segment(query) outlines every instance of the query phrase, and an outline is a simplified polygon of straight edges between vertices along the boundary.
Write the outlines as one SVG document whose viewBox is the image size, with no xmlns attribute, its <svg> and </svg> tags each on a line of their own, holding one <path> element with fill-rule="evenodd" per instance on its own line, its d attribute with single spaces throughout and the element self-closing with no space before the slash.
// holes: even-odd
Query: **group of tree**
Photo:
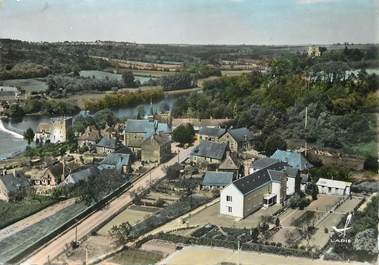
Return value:
<svg viewBox="0 0 379 265">
<path fill-rule="evenodd" d="M 270 142 L 275 142 L 274 146 L 285 146 L 280 139 L 301 139 L 318 146 L 336 148 L 348 152 L 367 156 L 371 155 L 375 156 L 375 129 L 376 125 L 374 113 L 377 107 L 376 90 L 378 86 L 378 77 L 374 74 L 368 74 L 363 70 L 356 72 L 345 71 L 346 62 L 335 61 L 327 62 L 314 60 L 302 55 L 295 55 L 275 59 L 271 65 L 271 71 L 266 73 L 254 72 L 230 77 L 224 76 L 215 80 L 204 81 L 204 93 L 194 93 L 186 97 L 178 98 L 172 110 L 173 117 L 220 118 L 234 118 L 236 127 L 245 126 L 258 133 L 255 144 L 258 150 L 272 152 Z M 307 106 L 308 122 L 307 131 L 304 127 L 305 110 Z"/>
<path fill-rule="evenodd" d="M 167 91 L 183 89 L 194 88 L 196 84 L 195 80 L 191 74 L 184 72 L 180 72 L 182 73 L 177 73 L 163 76 L 160 78 L 160 82 L 163 88 L 163 90 Z"/>
<path fill-rule="evenodd" d="M 186 144 L 191 144 L 194 142 L 195 138 L 195 132 L 193 126 L 190 124 L 183 124 L 185 125 L 180 125 L 176 128 L 173 131 L 173 136 L 172 134 L 173 141 L 180 143 L 181 146 L 184 146 Z"/>
<path fill-rule="evenodd" d="M 163 98 L 164 95 L 162 89 L 151 89 L 149 90 L 138 90 L 131 92 L 119 92 L 107 94 L 103 98 L 96 100 L 85 100 L 84 105 L 86 110 L 96 111 L 107 108 L 119 108 L 126 107 L 135 106 L 139 104 L 152 101 L 156 101 Z"/>
<path fill-rule="evenodd" d="M 11 104 L 5 111 L 5 115 L 11 118 L 16 120 L 20 119 L 27 114 L 40 113 L 54 116 L 55 115 L 72 115 L 77 113 L 81 110 L 79 107 L 73 104 L 68 102 L 52 100 L 40 99 L 29 99 L 31 100 L 24 101 L 20 103 L 15 104 Z"/>
</svg>

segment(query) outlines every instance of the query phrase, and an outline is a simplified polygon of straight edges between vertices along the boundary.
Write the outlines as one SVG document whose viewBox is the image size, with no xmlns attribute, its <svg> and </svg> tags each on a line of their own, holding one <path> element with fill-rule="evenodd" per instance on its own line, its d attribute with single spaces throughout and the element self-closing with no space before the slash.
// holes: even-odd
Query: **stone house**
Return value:
<svg viewBox="0 0 379 265">
<path fill-rule="evenodd" d="M 100 131 L 94 126 L 88 126 L 85 130 L 78 138 L 78 144 L 80 147 L 85 146 L 90 146 L 88 147 L 95 146 L 97 142 L 99 142 L 101 138 Z"/>
<path fill-rule="evenodd" d="M 218 169 L 218 171 L 226 172 L 230 172 L 233 173 L 234 178 L 239 178 L 243 176 L 243 169 L 237 159 L 232 157 L 229 151 L 227 151 L 226 157 L 219 166 Z"/>
<path fill-rule="evenodd" d="M 50 127 L 49 123 L 40 123 L 37 128 L 35 132 L 34 141 L 42 144 L 47 143 L 45 142 L 50 141 Z"/>
<path fill-rule="evenodd" d="M 248 129 L 244 127 L 245 128 L 228 129 L 223 135 L 219 137 L 218 141 L 222 143 L 227 143 L 231 152 L 239 153 L 241 151 L 248 149 L 252 146 L 253 134 Z"/>
<path fill-rule="evenodd" d="M 198 139 L 200 143 L 203 141 L 207 141 L 218 142 L 218 140 L 226 131 L 226 130 L 221 128 L 205 127 L 201 127 L 198 133 Z"/>
<path fill-rule="evenodd" d="M 116 151 L 118 147 L 118 144 L 116 139 L 105 137 L 103 137 L 96 145 L 96 153 L 99 154 L 109 154 Z"/>
<path fill-rule="evenodd" d="M 165 162 L 169 160 L 171 156 L 171 140 L 169 136 L 165 134 L 154 134 L 145 140 L 144 140 L 141 146 L 141 161 L 149 163 L 154 163 L 159 164 Z"/>
<path fill-rule="evenodd" d="M 128 146 L 129 149 L 134 153 L 137 158 L 141 157 L 141 147 L 143 142 L 155 133 L 160 134 L 166 134 L 168 135 L 172 132 L 167 123 L 161 123 L 157 121 L 153 120 L 128 120 L 125 127 L 124 134 L 124 145 Z"/>
</svg>

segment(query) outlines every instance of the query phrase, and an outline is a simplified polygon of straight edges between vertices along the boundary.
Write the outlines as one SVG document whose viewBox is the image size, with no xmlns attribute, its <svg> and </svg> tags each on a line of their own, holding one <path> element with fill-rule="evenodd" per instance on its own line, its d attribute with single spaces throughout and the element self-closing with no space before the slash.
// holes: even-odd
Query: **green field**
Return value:
<svg viewBox="0 0 379 265">
<path fill-rule="evenodd" d="M 13 86 L 24 90 L 27 92 L 41 92 L 46 91 L 48 87 L 46 83 L 43 79 L 35 78 L 31 78 L 29 79 L 20 79 L 6 80 L 2 81 L 3 85 L 6 86 Z"/>
<path fill-rule="evenodd" d="M 158 253 L 139 250 L 135 250 L 129 249 L 118 254 L 111 259 L 111 262 L 118 264 L 127 265 L 146 265 L 155 264 L 160 261 L 163 257 L 162 255 Z"/>
<path fill-rule="evenodd" d="M 82 77 L 100 79 L 105 79 L 107 78 L 111 80 L 116 80 L 121 81 L 122 76 L 120 75 L 122 74 L 118 74 L 107 72 L 95 70 L 84 70 L 79 72 L 80 76 Z M 143 84 L 149 80 L 150 78 L 154 79 L 154 77 L 144 76 L 146 75 L 140 75 L 135 73 L 135 80 L 137 80 L 141 82 L 141 84 Z"/>
<path fill-rule="evenodd" d="M 56 200 L 46 197 L 42 197 L 38 198 L 28 198 L 21 201 L 15 202 L 10 202 L 0 201 L 0 228 L 2 228 L 28 216 L 33 213 L 37 212 L 56 202 Z"/>
</svg>

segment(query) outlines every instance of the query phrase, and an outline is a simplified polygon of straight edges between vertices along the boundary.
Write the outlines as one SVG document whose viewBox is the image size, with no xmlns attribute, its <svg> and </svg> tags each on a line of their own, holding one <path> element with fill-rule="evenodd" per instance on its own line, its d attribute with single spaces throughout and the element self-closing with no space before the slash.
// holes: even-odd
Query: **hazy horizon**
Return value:
<svg viewBox="0 0 379 265">
<path fill-rule="evenodd" d="M 0 25 L 7 25 L 0 28 L 0 38 L 7 38 L 38 42 L 39 41 L 57 42 L 70 41 L 113 41 L 146 44 L 201 45 L 258 45 L 279 46 L 328 45 L 347 42 L 357 44 L 379 44 L 378 22 L 379 4 L 374 0 L 211 0 L 125 0 L 58 0 L 0 0 Z"/>
</svg>

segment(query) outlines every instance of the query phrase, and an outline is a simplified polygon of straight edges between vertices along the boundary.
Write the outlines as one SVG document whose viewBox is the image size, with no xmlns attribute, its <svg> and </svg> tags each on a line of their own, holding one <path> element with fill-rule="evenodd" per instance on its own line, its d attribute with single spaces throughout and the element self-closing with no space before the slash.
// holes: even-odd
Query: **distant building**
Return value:
<svg viewBox="0 0 379 265">
<path fill-rule="evenodd" d="M 202 185 L 204 188 L 211 189 L 218 189 L 223 188 L 233 182 L 234 176 L 233 172 L 210 171 L 209 171 L 206 171 L 204 175 Z"/>
<path fill-rule="evenodd" d="M 243 218 L 258 210 L 262 207 L 267 207 L 274 204 L 279 204 L 284 202 L 286 195 L 286 186 L 287 179 L 286 175 L 283 171 L 279 171 L 268 169 L 264 169 L 236 180 L 231 184 L 225 187 L 220 194 L 220 214 L 232 216 L 238 218 Z"/>
<path fill-rule="evenodd" d="M 322 56 L 322 55 L 327 49 L 325 47 L 315 46 L 312 46 L 308 47 L 307 53 L 308 57 L 315 58 L 313 57 L 318 57 Z"/>
<path fill-rule="evenodd" d="M 118 147 L 117 139 L 110 138 L 106 137 L 103 137 L 96 145 L 96 153 L 101 154 L 109 154 L 116 151 Z"/>
<path fill-rule="evenodd" d="M 165 134 L 159 133 L 161 134 L 154 134 L 149 137 L 142 142 L 141 147 L 141 161 L 149 163 L 154 163 L 159 164 L 168 161 L 171 156 L 171 138 L 166 134 Z"/>
<path fill-rule="evenodd" d="M 204 141 L 194 148 L 191 154 L 192 161 L 195 163 L 199 163 L 206 162 L 212 164 L 219 164 L 224 160 L 226 153 L 228 149 L 227 144 L 223 143 L 216 143 L 208 141 Z"/>
<path fill-rule="evenodd" d="M 131 163 L 131 158 L 129 154 L 117 153 L 110 153 L 104 160 L 100 162 L 99 166 L 97 167 L 100 171 L 105 170 L 115 170 L 119 173 L 124 174 L 124 175 L 129 173 L 131 168 L 130 169 Z"/>
<path fill-rule="evenodd" d="M 352 183 L 350 182 L 341 181 L 328 179 L 320 178 L 317 182 L 316 184 L 318 188 L 319 193 L 334 195 L 338 195 L 343 196 L 350 195 L 350 190 Z"/>
<path fill-rule="evenodd" d="M 78 140 L 78 144 L 80 147 L 85 146 L 95 146 L 97 142 L 99 142 L 101 138 L 100 131 L 94 126 L 88 126 L 83 133 L 79 135 Z"/>
<path fill-rule="evenodd" d="M 180 126 L 181 125 L 191 124 L 193 127 L 195 131 L 199 131 L 200 129 L 205 127 L 210 128 L 219 128 L 220 126 L 231 122 L 233 120 L 228 118 L 224 119 L 207 119 L 187 118 L 175 118 L 173 119 L 172 120 L 172 128 L 174 129 Z"/>
<path fill-rule="evenodd" d="M 272 158 L 288 164 L 288 165 L 301 171 L 304 171 L 309 169 L 313 167 L 313 165 L 309 162 L 307 160 L 302 154 L 294 151 L 292 151 L 276 150 L 274 154 L 270 157 Z"/>
<path fill-rule="evenodd" d="M 58 117 L 56 118 L 51 118 L 50 121 L 50 130 L 49 128 L 50 134 L 50 142 L 53 143 L 62 143 L 67 141 L 68 139 L 68 133 L 69 131 L 72 127 L 72 117 Z"/>
<path fill-rule="evenodd" d="M 133 120 L 131 119 L 127 121 L 124 132 L 124 143 L 138 158 L 141 157 L 141 146 L 144 141 L 154 134 L 167 134 L 167 135 L 171 134 L 171 130 L 167 123 L 161 123 L 157 121 L 153 120 Z"/>
<path fill-rule="evenodd" d="M 17 100 L 19 97 L 20 93 L 16 87 L 4 86 L 0 86 L 0 100 L 11 101 Z"/>
<path fill-rule="evenodd" d="M 0 175 L 0 200 L 7 201 L 11 201 L 16 199 L 20 196 L 23 196 L 24 193 L 30 190 L 30 185 L 27 179 L 23 177 L 15 176 L 10 174 Z"/>
</svg>

